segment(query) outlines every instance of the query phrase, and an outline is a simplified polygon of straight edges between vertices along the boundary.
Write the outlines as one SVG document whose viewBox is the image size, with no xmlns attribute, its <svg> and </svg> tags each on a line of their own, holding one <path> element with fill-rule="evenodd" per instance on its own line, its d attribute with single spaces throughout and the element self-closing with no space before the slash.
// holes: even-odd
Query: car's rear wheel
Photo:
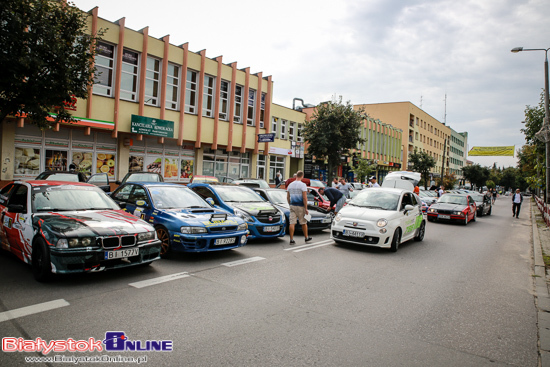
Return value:
<svg viewBox="0 0 550 367">
<path fill-rule="evenodd" d="M 49 251 L 44 240 L 41 238 L 37 238 L 33 245 L 31 259 L 32 271 L 35 279 L 40 282 L 45 282 L 50 281 L 52 277 L 50 257 Z"/>
<path fill-rule="evenodd" d="M 391 245 L 390 251 L 395 252 L 397 251 L 401 240 L 401 232 L 400 228 L 397 228 L 394 233 L 394 234 Z"/>
<path fill-rule="evenodd" d="M 168 230 L 165 227 L 161 226 L 157 226 L 156 229 L 158 239 L 161 241 L 161 248 L 160 255 L 162 258 L 166 258 L 170 256 L 171 252 L 170 237 Z"/>
<path fill-rule="evenodd" d="M 426 222 L 424 221 L 423 220 L 418 230 L 417 234 L 414 238 L 415 241 L 422 241 L 424 237 L 425 233 Z"/>
</svg>

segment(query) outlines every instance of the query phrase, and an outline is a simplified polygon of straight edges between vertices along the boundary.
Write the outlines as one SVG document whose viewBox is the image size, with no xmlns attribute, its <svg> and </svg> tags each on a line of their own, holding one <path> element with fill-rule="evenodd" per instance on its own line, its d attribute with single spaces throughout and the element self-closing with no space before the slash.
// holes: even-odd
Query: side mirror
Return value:
<svg viewBox="0 0 550 367">
<path fill-rule="evenodd" d="M 406 212 L 411 211 L 414 209 L 414 206 L 413 206 L 409 204 L 407 205 L 406 205 L 404 209 Z"/>
<path fill-rule="evenodd" d="M 9 205 L 8 206 L 8 212 L 15 213 L 24 213 L 24 206 L 20 204 L 11 204 Z"/>
<path fill-rule="evenodd" d="M 125 209 L 127 205 L 127 203 L 125 202 L 120 202 L 118 203 L 117 203 L 121 209 Z"/>
<path fill-rule="evenodd" d="M 215 204 L 214 200 L 211 198 L 209 197 L 204 200 L 209 204 L 209 205 L 214 206 Z"/>
</svg>

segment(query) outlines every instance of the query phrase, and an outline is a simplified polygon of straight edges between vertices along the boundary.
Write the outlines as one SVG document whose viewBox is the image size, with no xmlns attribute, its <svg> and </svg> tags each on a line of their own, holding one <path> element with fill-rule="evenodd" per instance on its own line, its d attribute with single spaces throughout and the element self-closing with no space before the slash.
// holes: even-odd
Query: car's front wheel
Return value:
<svg viewBox="0 0 550 367">
<path fill-rule="evenodd" d="M 414 238 L 415 241 L 422 241 L 424 237 L 425 233 L 426 222 L 424 221 L 423 220 L 418 230 L 417 234 Z"/>
<path fill-rule="evenodd" d="M 397 228 L 394 233 L 394 234 L 391 245 L 390 251 L 395 252 L 397 251 L 401 240 L 401 232 L 400 228 Z"/>
<path fill-rule="evenodd" d="M 162 258 L 166 258 L 170 256 L 171 252 L 170 237 L 168 230 L 165 227 L 161 226 L 157 226 L 156 229 L 158 239 L 161 241 L 161 249 L 160 254 Z"/>
<path fill-rule="evenodd" d="M 50 281 L 52 277 L 50 257 L 49 251 L 44 240 L 41 238 L 37 238 L 33 245 L 31 258 L 32 270 L 35 279 L 40 282 L 45 282 Z"/>
</svg>

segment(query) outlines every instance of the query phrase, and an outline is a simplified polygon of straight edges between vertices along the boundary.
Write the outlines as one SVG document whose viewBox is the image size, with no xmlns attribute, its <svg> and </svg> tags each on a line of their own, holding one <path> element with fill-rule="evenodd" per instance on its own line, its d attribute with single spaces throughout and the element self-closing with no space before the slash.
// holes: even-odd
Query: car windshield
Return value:
<svg viewBox="0 0 550 367">
<path fill-rule="evenodd" d="M 198 195 L 189 189 L 183 186 L 154 186 L 149 188 L 150 193 L 155 207 L 161 209 L 205 208 L 210 208 L 210 206 Z"/>
<path fill-rule="evenodd" d="M 127 177 L 126 181 L 129 182 L 158 182 L 160 181 L 160 177 L 158 174 L 154 173 L 132 173 Z"/>
<path fill-rule="evenodd" d="M 64 173 L 57 173 L 53 174 L 49 174 L 39 175 L 36 180 L 47 180 L 64 181 L 75 182 L 79 182 L 79 179 L 78 174 Z"/>
<path fill-rule="evenodd" d="M 223 201 L 230 202 L 263 202 L 265 201 L 260 195 L 248 188 L 231 186 L 220 186 L 215 188 L 216 191 Z"/>
<path fill-rule="evenodd" d="M 478 202 L 484 201 L 484 199 L 485 195 L 479 194 L 473 194 L 471 195 L 475 202 L 476 201 L 480 201 Z"/>
<path fill-rule="evenodd" d="M 98 188 L 94 186 L 83 186 L 62 185 L 58 186 L 44 186 L 33 188 L 32 201 L 34 211 L 38 212 L 88 210 L 103 210 L 120 209 L 117 204 L 102 191 Z"/>
<path fill-rule="evenodd" d="M 287 197 L 287 192 L 284 190 L 275 190 L 273 191 L 267 191 L 267 194 L 271 201 L 276 204 L 288 204 Z"/>
<path fill-rule="evenodd" d="M 393 210 L 397 210 L 398 204 L 400 197 L 399 193 L 392 192 L 388 192 L 375 189 L 371 190 L 361 190 L 357 195 L 357 196 L 350 201 L 349 204 L 350 205 L 369 208 L 374 209 Z"/>
<path fill-rule="evenodd" d="M 447 195 L 445 195 L 441 196 L 438 201 L 438 203 L 445 203 L 461 205 L 467 205 L 467 198 L 466 196 L 445 194 Z"/>
<path fill-rule="evenodd" d="M 312 180 L 314 179 L 310 180 L 310 187 L 321 187 L 323 188 L 327 186 L 323 183 L 324 182 L 317 180 Z"/>
</svg>

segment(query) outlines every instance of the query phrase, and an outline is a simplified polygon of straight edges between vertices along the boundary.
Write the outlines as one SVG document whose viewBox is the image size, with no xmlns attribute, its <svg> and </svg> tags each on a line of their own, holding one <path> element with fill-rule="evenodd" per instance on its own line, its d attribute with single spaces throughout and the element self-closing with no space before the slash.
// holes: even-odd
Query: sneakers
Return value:
<svg viewBox="0 0 550 367">
<path fill-rule="evenodd" d="M 290 240 L 290 245 L 294 245 L 295 244 L 295 240 Z"/>
<path fill-rule="evenodd" d="M 306 239 L 305 237 L 305 242 L 308 242 L 312 240 L 312 237 L 307 237 Z"/>
</svg>

